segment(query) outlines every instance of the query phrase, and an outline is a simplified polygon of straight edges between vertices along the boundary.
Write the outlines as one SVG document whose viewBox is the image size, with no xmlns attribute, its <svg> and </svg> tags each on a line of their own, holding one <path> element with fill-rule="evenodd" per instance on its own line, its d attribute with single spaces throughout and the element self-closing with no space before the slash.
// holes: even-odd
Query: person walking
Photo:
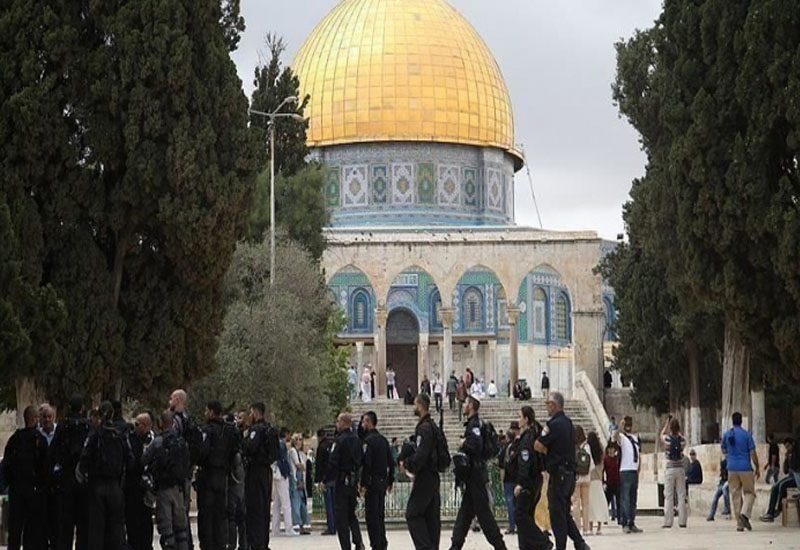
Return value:
<svg viewBox="0 0 800 550">
<path fill-rule="evenodd" d="M 435 407 L 437 412 L 441 411 L 443 407 L 443 386 L 441 378 L 437 375 L 434 379 L 433 384 L 433 391 L 435 403 Z"/>
<path fill-rule="evenodd" d="M 437 441 L 438 428 L 434 424 L 429 413 L 430 399 L 427 395 L 419 394 L 414 401 L 414 415 L 420 419 L 415 427 L 414 444 L 405 445 L 398 458 L 400 472 L 407 471 L 412 480 L 412 487 L 407 504 L 406 513 L 406 520 L 409 532 L 416 550 L 438 550 L 441 530 L 440 502 L 440 476 L 438 468 Z"/>
<path fill-rule="evenodd" d="M 720 462 L 720 473 L 717 488 L 711 502 L 711 505 L 707 521 L 714 521 L 719 499 L 723 497 L 723 507 L 722 516 L 726 519 L 730 519 L 730 499 L 728 481 L 727 456 L 723 453 Z"/>
<path fill-rule="evenodd" d="M 455 405 L 456 391 L 458 384 L 458 380 L 456 377 L 454 372 L 452 372 L 447 382 L 446 387 L 446 392 L 448 400 L 449 406 L 449 410 L 452 411 Z"/>
<path fill-rule="evenodd" d="M 458 382 L 456 389 L 456 397 L 458 409 L 459 422 L 461 422 L 463 418 L 463 410 L 464 404 L 468 396 L 466 383 L 464 379 L 463 379 Z"/>
<path fill-rule="evenodd" d="M 602 531 L 602 525 L 607 522 L 609 517 L 607 503 L 602 484 L 604 466 L 603 459 L 603 449 L 596 431 L 590 431 L 587 435 L 587 443 L 589 447 L 593 464 L 590 474 L 589 507 L 589 534 L 592 534 L 594 525 L 596 523 L 596 532 L 599 536 Z"/>
<path fill-rule="evenodd" d="M 323 499 L 326 517 L 326 528 L 321 534 L 326 536 L 335 534 L 333 500 L 334 483 L 326 482 L 325 477 L 327 466 L 333 443 L 333 440 L 325 429 L 317 430 L 318 444 L 314 472 L 314 481 L 316 484 L 319 492 L 323 495 Z"/>
<path fill-rule="evenodd" d="M 572 422 L 563 411 L 564 403 L 563 395 L 558 392 L 551 392 L 546 404 L 550 418 L 541 434 L 534 443 L 534 449 L 538 452 L 545 454 L 545 466 L 549 475 L 548 490 L 548 503 L 552 530 L 555 540 L 555 550 L 565 550 L 567 536 L 572 540 L 576 550 L 589 550 L 589 546 L 585 541 L 577 527 L 570 511 L 570 499 L 575 487 L 576 475 L 575 429 Z"/>
<path fill-rule="evenodd" d="M 583 536 L 587 536 L 589 529 L 589 514 L 590 510 L 589 506 L 590 488 L 591 479 L 590 475 L 594 465 L 591 454 L 591 450 L 586 440 L 585 433 L 581 425 L 574 426 L 576 437 L 575 441 L 576 451 L 576 470 L 577 478 L 573 495 L 572 494 L 573 509 L 580 509 L 580 525 Z"/>
<path fill-rule="evenodd" d="M 361 398 L 363 402 L 370 402 L 372 399 L 371 380 L 372 380 L 369 368 L 365 366 L 364 370 L 361 377 Z"/>
<path fill-rule="evenodd" d="M 541 387 L 542 397 L 547 398 L 550 390 L 550 381 L 548 376 L 546 372 L 542 373 Z"/>
<path fill-rule="evenodd" d="M 280 456 L 280 446 L 277 431 L 265 421 L 266 408 L 264 402 L 255 402 L 249 408 L 249 426 L 243 440 L 242 451 L 245 462 L 245 508 L 247 541 L 251 550 L 267 550 L 269 546 L 270 524 L 270 501 L 272 496 L 273 478 L 272 466 Z"/>
<path fill-rule="evenodd" d="M 669 415 L 660 433 L 660 440 L 665 450 L 666 457 L 664 482 L 664 521 L 662 527 L 671 528 L 673 523 L 676 492 L 678 505 L 679 527 L 685 528 L 687 524 L 686 485 L 686 478 L 683 463 L 686 442 L 680 431 L 680 425 L 678 420 Z"/>
<path fill-rule="evenodd" d="M 540 499 L 543 482 L 544 456 L 534 450 L 534 444 L 536 439 L 542 432 L 541 426 L 536 422 L 533 408 L 529 406 L 523 406 L 518 413 L 518 424 L 521 431 L 520 435 L 515 441 L 515 450 L 510 459 L 516 474 L 516 483 L 513 490 L 514 504 L 514 513 L 518 534 L 518 544 L 520 549 L 544 550 L 552 547 L 548 537 L 542 531 L 535 521 L 535 509 Z"/>
<path fill-rule="evenodd" d="M 361 477 L 361 494 L 364 498 L 365 520 L 372 550 L 386 550 L 388 546 L 385 523 L 385 498 L 387 491 L 391 492 L 393 484 L 395 464 L 389 443 L 383 435 L 378 432 L 377 427 L 378 420 L 376 415 L 373 411 L 369 411 L 361 418 L 361 425 L 366 435 L 364 439 L 363 465 Z"/>
<path fill-rule="evenodd" d="M 617 432 L 616 441 L 620 449 L 620 502 L 622 525 L 623 532 L 627 534 L 634 533 L 641 533 L 642 531 L 635 523 L 637 504 L 638 483 L 640 467 L 641 440 L 638 435 L 632 434 L 633 422 L 631 416 L 624 416 L 622 430 Z"/>
<path fill-rule="evenodd" d="M 620 496 L 620 473 L 619 469 L 620 465 L 617 445 L 613 442 L 609 442 L 603 457 L 603 480 L 607 504 L 610 508 L 611 516 L 611 520 L 621 524 L 619 496 Z"/>
<path fill-rule="evenodd" d="M 328 461 L 326 479 L 335 482 L 334 495 L 334 510 L 335 526 L 341 550 L 351 550 L 353 545 L 359 549 L 363 549 L 363 543 L 356 515 L 357 493 L 357 478 L 362 462 L 362 454 L 360 442 L 352 427 L 352 419 L 350 413 L 341 413 L 337 419 L 337 434 L 331 454 Z"/>
<path fill-rule="evenodd" d="M 460 449 L 469 459 L 470 467 L 457 517 L 453 528 L 451 550 L 461 550 L 474 517 L 477 517 L 478 522 L 487 540 L 495 550 L 505 550 L 506 546 L 489 504 L 489 495 L 487 491 L 488 481 L 486 461 L 491 458 L 490 453 L 497 452 L 489 450 L 484 439 L 484 424 L 479 415 L 480 401 L 469 395 L 464 406 L 464 411 L 467 417 L 464 434 L 461 440 Z"/>
<path fill-rule="evenodd" d="M 390 364 L 387 369 L 386 375 L 387 381 L 387 399 L 395 399 L 395 385 L 396 377 L 395 373 L 393 369 Z"/>
<path fill-rule="evenodd" d="M 755 492 L 754 485 L 759 476 L 759 463 L 754 441 L 750 433 L 742 427 L 742 414 L 736 411 L 732 416 L 732 428 L 723 434 L 721 445 L 722 451 L 727 454 L 729 488 L 733 505 L 733 509 L 737 522 L 737 531 L 752 530 L 750 519 L 755 499 Z"/>
</svg>

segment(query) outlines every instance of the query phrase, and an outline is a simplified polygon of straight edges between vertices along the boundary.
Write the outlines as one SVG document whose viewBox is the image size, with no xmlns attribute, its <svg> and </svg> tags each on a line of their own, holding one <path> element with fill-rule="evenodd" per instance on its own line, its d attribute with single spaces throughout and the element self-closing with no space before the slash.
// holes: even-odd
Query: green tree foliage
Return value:
<svg viewBox="0 0 800 550">
<path fill-rule="evenodd" d="M 264 400 L 275 422 L 294 428 L 310 429 L 331 422 L 334 414 L 342 409 L 346 401 L 346 354 L 333 345 L 333 338 L 340 329 L 341 319 L 335 315 L 321 274 L 315 261 L 304 248 L 281 235 L 277 252 L 281 259 L 281 267 L 271 287 L 269 283 L 269 242 L 239 244 L 225 282 L 227 313 L 217 358 L 219 370 L 192 386 L 192 394 L 202 401 L 215 398 L 226 404 L 244 407 L 257 400 Z"/>
<path fill-rule="evenodd" d="M 60 359 L 40 369 L 51 398 L 59 399 L 76 390 L 146 397 L 212 370 L 223 316 L 221 286 L 237 239 L 243 236 L 256 168 L 257 141 L 247 127 L 247 101 L 229 54 L 243 25 L 236 0 L 199 0 L 139 2 L 80 2 L 40 5 L 23 0 L 13 0 L 0 16 L 3 99 L 0 132 L 5 161 L 14 171 L 3 174 L 3 185 L 14 188 L 6 197 L 30 196 L 41 224 L 40 286 L 53 288 L 66 309 L 66 330 L 59 337 Z M 12 204 L 12 219 L 22 213 L 20 224 L 30 217 Z"/>
</svg>

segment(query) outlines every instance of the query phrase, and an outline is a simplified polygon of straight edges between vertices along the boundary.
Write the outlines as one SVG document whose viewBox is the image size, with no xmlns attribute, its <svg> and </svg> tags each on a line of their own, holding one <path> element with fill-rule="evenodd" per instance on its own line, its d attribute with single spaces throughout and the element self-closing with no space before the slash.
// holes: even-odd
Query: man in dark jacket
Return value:
<svg viewBox="0 0 800 550">
<path fill-rule="evenodd" d="M 387 490 L 391 493 L 394 477 L 394 461 L 388 441 L 377 429 L 377 416 L 373 411 L 369 411 L 361 418 L 361 425 L 365 433 L 364 441 L 363 464 L 361 479 L 361 493 L 365 500 L 365 519 L 372 549 L 377 550 L 386 550 L 388 543 L 386 539 L 385 522 L 385 498 Z"/>
<path fill-rule="evenodd" d="M 46 483 L 47 453 L 47 442 L 37 429 L 39 418 L 38 410 L 32 406 L 28 406 L 23 413 L 25 428 L 19 429 L 13 434 L 6 445 L 3 457 L 3 465 L 4 475 L 9 485 L 9 531 L 8 550 L 17 550 L 21 548 L 41 548 L 44 543 L 42 520 L 43 512 L 43 491 Z"/>
<path fill-rule="evenodd" d="M 334 519 L 334 498 L 333 496 L 335 483 L 325 483 L 325 477 L 333 440 L 328 434 L 324 428 L 317 431 L 318 443 L 314 475 L 314 481 L 323 497 L 326 515 L 326 530 L 322 532 L 322 535 L 332 535 L 336 533 Z"/>
<path fill-rule="evenodd" d="M 145 505 L 144 500 L 146 489 L 143 482 L 144 467 L 141 460 L 145 448 L 152 443 L 154 438 L 152 422 L 149 414 L 143 413 L 137 416 L 134 422 L 134 429 L 128 433 L 128 441 L 134 460 L 125 477 L 124 491 L 125 495 L 125 507 L 126 531 L 129 547 L 133 550 L 152 550 L 153 528 L 152 509 Z"/>
<path fill-rule="evenodd" d="M 270 520 L 270 502 L 272 494 L 273 475 L 271 465 L 277 460 L 279 453 L 278 432 L 266 422 L 264 417 L 266 410 L 263 402 L 252 403 L 250 410 L 250 424 L 243 441 L 243 454 L 246 466 L 245 485 L 245 506 L 247 522 L 247 536 L 251 550 L 266 550 L 269 546 Z"/>
<path fill-rule="evenodd" d="M 342 550 L 351 550 L 351 533 L 352 543 L 357 548 L 363 549 L 363 543 L 356 515 L 357 494 L 358 486 L 358 474 L 361 467 L 362 455 L 360 442 L 351 424 L 352 420 L 349 413 L 341 413 L 337 419 L 337 435 L 328 462 L 327 468 L 326 481 L 335 482 L 334 497 L 334 514 L 336 530 Z"/>
<path fill-rule="evenodd" d="M 207 445 L 207 452 L 200 463 L 197 478 L 198 508 L 198 536 L 201 550 L 224 550 L 227 544 L 227 516 L 226 512 L 228 475 L 235 456 L 239 449 L 239 438 L 234 427 L 225 423 L 222 417 L 222 407 L 219 401 L 209 401 L 205 412 L 206 424 L 203 429 Z"/>
</svg>

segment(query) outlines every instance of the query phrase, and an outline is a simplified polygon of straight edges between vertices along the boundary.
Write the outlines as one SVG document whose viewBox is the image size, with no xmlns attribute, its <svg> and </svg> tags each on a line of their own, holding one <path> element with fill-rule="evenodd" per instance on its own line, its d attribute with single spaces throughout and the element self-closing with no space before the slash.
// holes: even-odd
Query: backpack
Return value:
<svg viewBox="0 0 800 550">
<path fill-rule="evenodd" d="M 591 456 L 582 446 L 576 450 L 576 473 L 581 476 L 588 475 L 591 469 L 592 460 Z"/>
<path fill-rule="evenodd" d="M 181 485 L 190 475 L 190 451 L 187 442 L 182 437 L 176 436 L 168 437 L 163 440 L 163 450 L 158 456 L 155 462 L 154 475 L 159 486 L 167 488 L 174 485 Z"/>
<path fill-rule="evenodd" d="M 492 423 L 481 421 L 481 434 L 483 442 L 481 457 L 485 460 L 489 460 L 498 456 L 501 449 L 499 437 Z"/>
<path fill-rule="evenodd" d="M 178 434 L 183 438 L 187 445 L 189 450 L 191 464 L 202 464 L 207 458 L 209 453 L 210 445 L 208 438 L 201 428 L 197 424 L 192 417 L 187 415 L 182 425 L 182 433 Z"/>
<path fill-rule="evenodd" d="M 281 476 L 285 479 L 289 478 L 291 471 L 290 465 L 288 459 L 288 452 L 285 446 L 285 442 L 281 440 L 279 443 L 279 456 L 276 462 Z"/>
<path fill-rule="evenodd" d="M 669 444 L 667 452 L 667 459 L 673 461 L 677 461 L 682 460 L 683 456 L 683 451 L 681 447 L 681 443 L 684 440 L 680 437 L 667 436 L 669 437 Z"/>
<path fill-rule="evenodd" d="M 65 429 L 66 441 L 62 442 L 64 447 L 59 450 L 59 459 L 68 463 L 61 465 L 66 469 L 71 469 L 78 464 L 83 448 L 84 444 L 90 433 L 90 424 L 86 418 L 82 418 L 68 417 L 64 423 L 60 424 L 58 429 Z"/>
<path fill-rule="evenodd" d="M 442 473 L 448 470 L 451 464 L 451 457 L 445 435 L 441 429 L 434 424 L 433 426 L 436 436 L 436 467 L 438 471 Z"/>
<path fill-rule="evenodd" d="M 97 451 L 95 470 L 94 474 L 101 479 L 122 479 L 128 463 L 128 443 L 126 438 L 116 429 L 112 427 L 103 426 L 98 434 Z"/>
</svg>

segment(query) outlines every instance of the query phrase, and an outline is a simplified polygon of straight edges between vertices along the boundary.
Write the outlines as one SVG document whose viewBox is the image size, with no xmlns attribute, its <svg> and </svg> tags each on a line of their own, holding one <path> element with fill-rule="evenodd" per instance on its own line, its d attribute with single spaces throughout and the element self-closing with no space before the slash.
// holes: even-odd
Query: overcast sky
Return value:
<svg viewBox="0 0 800 550">
<path fill-rule="evenodd" d="M 511 94 L 516 126 L 516 142 L 524 145 L 530 165 L 536 197 L 545 229 L 595 230 L 603 237 L 612 239 L 623 230 L 621 207 L 627 199 L 632 179 L 643 174 L 645 158 L 640 149 L 636 133 L 624 119 L 620 119 L 611 99 L 610 86 L 615 74 L 615 41 L 632 35 L 635 29 L 649 27 L 660 12 L 661 0 L 449 0 L 475 27 L 497 59 Z M 340 0 L 243 0 L 241 5 L 247 28 L 233 57 L 248 97 L 252 90 L 253 71 L 267 32 L 272 31 L 284 37 L 288 47 L 285 62 L 290 65 L 297 50 L 314 27 Z M 525 169 L 516 174 L 516 220 L 519 225 L 539 226 Z"/>
</svg>

